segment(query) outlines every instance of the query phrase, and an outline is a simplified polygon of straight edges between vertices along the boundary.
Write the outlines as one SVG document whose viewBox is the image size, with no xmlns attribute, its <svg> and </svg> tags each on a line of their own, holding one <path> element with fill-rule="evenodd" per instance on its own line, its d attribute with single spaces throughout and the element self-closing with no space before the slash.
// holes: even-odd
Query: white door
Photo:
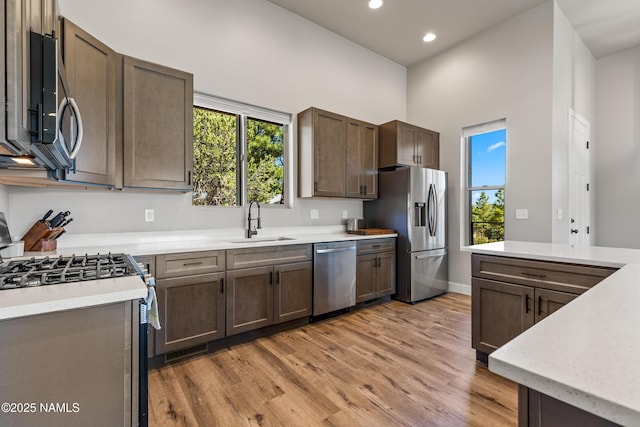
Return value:
<svg viewBox="0 0 640 427">
<path fill-rule="evenodd" d="M 570 234 L 569 243 L 578 246 L 590 246 L 590 195 L 589 191 L 590 181 L 590 157 L 589 153 L 590 129 L 590 123 L 570 109 L 569 118 L 569 198 L 570 228 L 566 231 Z"/>
</svg>

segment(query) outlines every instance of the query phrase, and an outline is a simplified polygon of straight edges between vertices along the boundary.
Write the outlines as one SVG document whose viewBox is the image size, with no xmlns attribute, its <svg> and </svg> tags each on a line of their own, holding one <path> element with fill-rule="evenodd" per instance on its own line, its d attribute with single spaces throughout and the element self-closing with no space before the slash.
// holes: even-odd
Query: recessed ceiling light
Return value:
<svg viewBox="0 0 640 427">
<path fill-rule="evenodd" d="M 370 0 L 368 4 L 368 5 L 371 9 L 375 9 L 379 8 L 383 5 L 383 1 L 381 0 Z"/>
<path fill-rule="evenodd" d="M 430 32 L 423 37 L 423 41 L 426 42 L 431 42 L 435 40 L 436 39 L 436 35 L 434 33 Z"/>
</svg>

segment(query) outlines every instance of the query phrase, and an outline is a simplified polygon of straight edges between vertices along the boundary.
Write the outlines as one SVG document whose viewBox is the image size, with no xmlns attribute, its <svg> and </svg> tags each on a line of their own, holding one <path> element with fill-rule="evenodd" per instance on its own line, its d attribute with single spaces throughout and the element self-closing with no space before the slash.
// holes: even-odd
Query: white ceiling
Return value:
<svg viewBox="0 0 640 427">
<path fill-rule="evenodd" d="M 497 24 L 546 1 L 542 0 L 386 0 L 380 9 L 372 10 L 367 7 L 368 0 L 268 0 L 273 3 L 398 63 L 407 66 L 412 65 L 451 47 Z M 557 0 L 558 4 L 597 59 L 615 52 L 640 45 L 640 0 Z M 425 44 L 421 38 L 430 30 L 438 35 L 437 41 Z"/>
</svg>

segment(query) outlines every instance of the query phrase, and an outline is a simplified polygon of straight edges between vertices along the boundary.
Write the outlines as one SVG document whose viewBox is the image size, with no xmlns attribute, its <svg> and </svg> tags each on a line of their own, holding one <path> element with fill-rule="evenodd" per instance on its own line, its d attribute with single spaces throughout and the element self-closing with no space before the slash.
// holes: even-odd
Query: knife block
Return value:
<svg viewBox="0 0 640 427">
<path fill-rule="evenodd" d="M 62 233 L 63 229 L 60 227 L 50 229 L 48 221 L 42 222 L 39 221 L 35 223 L 23 237 L 24 245 L 24 251 L 49 251 L 56 250 L 57 246 L 57 242 L 54 238 Z"/>
</svg>

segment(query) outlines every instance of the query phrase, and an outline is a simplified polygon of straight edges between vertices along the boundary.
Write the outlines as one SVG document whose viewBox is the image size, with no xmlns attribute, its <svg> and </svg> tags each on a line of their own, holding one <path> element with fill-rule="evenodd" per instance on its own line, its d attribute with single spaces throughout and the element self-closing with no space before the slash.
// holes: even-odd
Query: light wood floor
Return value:
<svg viewBox="0 0 640 427">
<path fill-rule="evenodd" d="M 448 294 L 414 305 L 392 301 L 213 353 L 199 356 L 153 370 L 149 374 L 149 426 L 448 426 L 513 426 L 517 424 L 517 385 L 491 373 L 475 359 L 475 353 L 470 346 L 470 297 L 458 294 Z"/>
</svg>

